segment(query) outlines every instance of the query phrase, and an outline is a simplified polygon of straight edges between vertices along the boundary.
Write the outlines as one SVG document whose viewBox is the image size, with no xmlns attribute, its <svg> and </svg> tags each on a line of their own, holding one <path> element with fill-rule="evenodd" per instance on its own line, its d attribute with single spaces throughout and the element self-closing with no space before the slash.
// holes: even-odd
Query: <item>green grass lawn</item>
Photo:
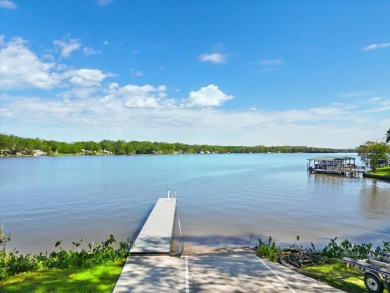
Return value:
<svg viewBox="0 0 390 293">
<path fill-rule="evenodd" d="M 0 292 L 69 292 L 111 292 L 114 287 L 123 267 L 123 263 L 119 263 L 117 264 L 101 265 L 88 268 L 66 269 L 49 269 L 40 271 L 24 273 L 15 276 L 9 277 L 4 280 L 0 280 Z"/>
<path fill-rule="evenodd" d="M 304 270 L 322 276 L 318 279 L 328 284 L 333 287 L 340 289 L 346 292 L 355 293 L 366 293 L 367 290 L 364 284 L 364 278 L 362 272 L 352 267 L 348 268 L 345 263 L 341 262 L 333 262 L 335 263 L 330 263 L 305 267 Z M 389 292 L 385 288 L 385 292 Z"/>
<path fill-rule="evenodd" d="M 40 292 L 44 293 L 57 292 L 112 292 L 123 266 L 123 262 L 118 264 L 100 265 L 89 268 L 67 269 L 49 269 L 40 271 L 24 273 L 15 276 L 9 277 L 4 280 L 0 281 L 0 292 Z M 342 262 L 329 263 L 309 266 L 304 267 L 302 270 L 319 275 L 319 280 L 334 287 L 350 293 L 363 293 L 367 292 L 364 284 L 362 272 L 354 268 L 347 268 L 346 264 Z M 384 292 L 390 292 L 386 288 Z"/>
<path fill-rule="evenodd" d="M 372 174 L 382 176 L 390 176 L 390 166 L 386 166 L 388 167 L 383 167 L 377 168 L 375 173 L 373 172 L 369 172 L 367 173 Z"/>
</svg>

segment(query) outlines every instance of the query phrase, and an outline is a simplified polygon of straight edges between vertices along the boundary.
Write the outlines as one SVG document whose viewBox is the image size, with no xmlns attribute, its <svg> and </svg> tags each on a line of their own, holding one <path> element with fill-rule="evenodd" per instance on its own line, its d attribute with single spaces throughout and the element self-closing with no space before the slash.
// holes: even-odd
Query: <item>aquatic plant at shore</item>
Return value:
<svg viewBox="0 0 390 293">
<path fill-rule="evenodd" d="M 383 247 L 378 246 L 373 250 L 373 244 L 369 243 L 355 244 L 351 243 L 348 239 L 343 240 L 339 245 L 337 242 L 337 237 L 332 239 L 331 239 L 329 243 L 321 250 L 321 255 L 330 258 L 339 258 L 346 257 L 358 259 L 363 259 L 367 258 L 371 255 L 377 255 L 379 251 L 383 250 L 389 252 L 390 252 L 390 242 L 383 241 Z"/>
<path fill-rule="evenodd" d="M 4 232 L 0 228 L 0 244 L 3 248 L 0 252 L 0 279 L 10 276 L 29 271 L 33 271 L 48 268 L 58 268 L 62 269 L 69 268 L 84 268 L 96 265 L 119 262 L 124 261 L 129 254 L 129 250 L 131 243 L 129 239 L 125 242 L 120 242 L 118 248 L 114 248 L 113 244 L 117 242 L 112 235 L 105 241 L 98 245 L 92 242 L 88 244 L 86 249 L 83 248 L 83 238 L 78 242 L 73 242 L 74 250 L 64 250 L 61 246 L 62 241 L 58 241 L 54 246 L 59 248 L 59 251 L 54 251 L 49 254 L 47 252 L 36 255 L 26 254 L 28 255 L 22 255 L 16 250 L 7 253 L 5 249 L 6 243 L 10 241 L 10 234 Z"/>
<path fill-rule="evenodd" d="M 266 258 L 274 262 L 276 262 L 278 259 L 280 255 L 282 250 L 280 247 L 276 246 L 275 242 L 272 239 L 272 237 L 269 237 L 268 242 L 264 242 L 260 239 L 258 239 L 259 243 L 255 248 L 256 252 L 258 256 Z"/>
<path fill-rule="evenodd" d="M 328 284 L 345 292 L 354 293 L 361 293 L 368 292 L 363 281 L 362 272 L 358 269 L 342 261 L 343 257 L 359 259 L 365 259 L 382 251 L 390 252 L 390 242 L 383 241 L 383 247 L 378 246 L 375 249 L 372 243 L 354 244 L 347 239 L 338 242 L 337 238 L 330 239 L 329 243 L 322 249 L 316 250 L 312 242 L 311 247 L 305 248 L 301 245 L 295 243 L 288 248 L 282 248 L 275 243 L 270 236 L 268 242 L 264 242 L 260 239 L 258 244 L 255 248 L 257 255 L 273 261 L 277 261 L 290 269 L 309 277 Z M 299 242 L 299 235 L 297 239 Z"/>
<path fill-rule="evenodd" d="M 369 243 L 358 244 L 354 244 L 347 239 L 340 242 L 337 241 L 337 237 L 335 237 L 321 250 L 317 250 L 320 256 L 331 258 L 339 258 L 346 257 L 358 259 L 363 259 L 367 258 L 371 255 L 376 255 L 380 251 L 385 251 L 390 252 L 390 242 L 383 241 L 383 247 L 377 246 L 374 250 L 373 244 Z M 273 241 L 271 237 L 269 237 L 268 242 L 263 242 L 260 238 L 258 244 L 255 248 L 256 253 L 258 256 L 266 258 L 272 261 L 276 262 L 280 256 L 282 252 L 282 248 Z M 299 248 L 295 243 L 289 248 L 294 248 L 312 252 L 316 250 L 313 243 L 312 243 L 311 247 L 304 249 L 301 247 Z"/>
</svg>

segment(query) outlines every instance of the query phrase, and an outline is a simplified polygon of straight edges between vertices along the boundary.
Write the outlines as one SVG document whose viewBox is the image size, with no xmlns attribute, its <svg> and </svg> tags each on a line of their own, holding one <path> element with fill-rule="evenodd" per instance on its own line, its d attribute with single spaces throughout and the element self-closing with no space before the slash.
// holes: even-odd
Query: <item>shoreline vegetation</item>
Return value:
<svg viewBox="0 0 390 293">
<path fill-rule="evenodd" d="M 14 249 L 8 252 L 6 248 L 7 244 L 11 239 L 11 235 L 4 232 L 0 227 L 0 246 L 2 247 L 0 251 L 0 280 L 16 275 L 27 272 L 44 271 L 50 269 L 63 269 L 90 268 L 99 265 L 124 263 L 129 254 L 129 249 L 133 243 L 129 240 L 117 243 L 113 235 L 109 235 L 108 239 L 99 244 L 94 242 L 90 243 L 84 243 L 84 239 L 72 243 L 73 249 L 67 250 L 63 249 L 61 245 L 62 241 L 57 241 L 55 245 L 55 250 L 49 253 L 48 252 L 36 254 L 20 254 L 18 250 Z"/>
<path fill-rule="evenodd" d="M 0 157 L 42 156 L 83 155 L 144 155 L 149 154 L 153 155 L 164 154 L 217 154 L 240 153 L 347 153 L 356 152 L 356 149 L 339 149 L 301 146 L 266 146 L 262 145 L 254 146 L 231 146 L 209 145 L 193 145 L 176 142 L 177 143 L 155 142 L 145 141 L 103 140 L 99 142 L 91 141 L 81 141 L 69 143 L 37 138 L 24 138 L 8 134 L 0 134 Z"/>
<path fill-rule="evenodd" d="M 83 239 L 77 242 L 72 242 L 73 246 L 73 250 L 64 250 L 61 246 L 62 241 L 58 241 L 55 245 L 57 251 L 43 253 L 32 255 L 31 254 L 21 255 L 16 249 L 6 252 L 6 245 L 11 239 L 10 234 L 4 233 L 0 227 L 0 246 L 2 246 L 0 253 L 0 292 L 110 292 L 112 291 L 121 272 L 124 264 L 129 254 L 130 241 L 117 243 L 118 248 L 114 248 L 115 239 L 111 234 L 106 241 L 96 244 L 93 242 L 88 244 L 83 243 Z"/>
<path fill-rule="evenodd" d="M 296 243 L 287 248 L 283 248 L 279 246 L 269 237 L 268 241 L 263 241 L 259 238 L 259 242 L 255 249 L 256 254 L 273 262 L 277 262 L 297 272 L 322 282 L 346 292 L 355 293 L 362 293 L 367 292 L 363 279 L 363 272 L 360 270 L 343 262 L 341 258 L 346 257 L 354 259 L 366 259 L 370 256 L 374 255 L 378 255 L 379 251 L 390 252 L 390 242 L 383 241 L 383 247 L 378 246 L 375 249 L 371 243 L 353 244 L 349 240 L 337 241 L 337 237 L 332 239 L 323 249 L 316 250 L 312 242 L 310 248 L 304 248 Z M 296 240 L 299 241 L 299 235 Z M 383 291 L 388 293 L 388 290 Z"/>
<path fill-rule="evenodd" d="M 378 167 L 375 172 L 370 171 L 362 175 L 365 177 L 383 180 L 390 181 L 390 166 L 385 166 L 387 167 Z"/>
<path fill-rule="evenodd" d="M 60 251 L 49 253 L 42 253 L 35 255 L 21 255 L 15 250 L 6 253 L 6 245 L 10 240 L 10 234 L 5 233 L 0 229 L 1 236 L 0 240 L 2 248 L 0 252 L 0 292 L 83 292 L 87 291 L 100 292 L 110 292 L 114 287 L 127 257 L 129 256 L 128 249 L 132 245 L 129 241 L 119 243 L 120 248 L 116 249 L 112 246 L 116 241 L 112 235 L 99 245 L 93 243 L 87 244 L 82 241 L 73 242 L 73 249 L 66 251 L 61 248 L 61 241 L 56 242 L 55 248 Z M 383 241 L 383 247 L 374 248 L 372 244 L 354 244 L 347 240 L 339 241 L 335 237 L 322 249 L 316 250 L 313 244 L 310 248 L 304 248 L 296 243 L 285 249 L 277 246 L 271 237 L 266 241 L 259 240 L 258 244 L 254 249 L 255 253 L 261 257 L 284 264 L 281 260 L 285 251 L 297 251 L 301 254 L 308 253 L 315 253 L 320 256 L 321 261 L 314 263 L 303 263 L 292 269 L 347 292 L 366 292 L 363 281 L 362 273 L 353 267 L 349 267 L 340 260 L 343 256 L 362 259 L 381 250 L 390 252 L 390 242 Z"/>
</svg>

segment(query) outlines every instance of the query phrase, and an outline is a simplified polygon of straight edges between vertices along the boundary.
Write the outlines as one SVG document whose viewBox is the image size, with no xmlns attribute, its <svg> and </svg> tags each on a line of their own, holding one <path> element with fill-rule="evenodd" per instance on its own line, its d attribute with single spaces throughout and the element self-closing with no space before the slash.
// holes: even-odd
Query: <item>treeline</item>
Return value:
<svg viewBox="0 0 390 293">
<path fill-rule="evenodd" d="M 0 151 L 3 156 L 11 155 L 32 155 L 37 154 L 37 151 L 41 151 L 40 154 L 52 155 L 61 154 L 77 154 L 94 155 L 103 154 L 124 155 L 147 154 L 178 154 L 183 153 L 187 154 L 202 153 L 279 153 L 296 153 L 300 152 L 309 153 L 324 153 L 347 152 L 354 152 L 354 149 L 341 149 L 323 148 L 300 146 L 274 146 L 268 147 L 263 145 L 255 146 L 229 146 L 207 145 L 192 145 L 180 143 L 151 142 L 149 141 L 129 141 L 119 140 L 115 141 L 107 140 L 103 140 L 99 142 L 91 141 L 82 141 L 69 143 L 37 138 L 24 138 L 13 135 L 5 134 L 0 134 Z"/>
</svg>

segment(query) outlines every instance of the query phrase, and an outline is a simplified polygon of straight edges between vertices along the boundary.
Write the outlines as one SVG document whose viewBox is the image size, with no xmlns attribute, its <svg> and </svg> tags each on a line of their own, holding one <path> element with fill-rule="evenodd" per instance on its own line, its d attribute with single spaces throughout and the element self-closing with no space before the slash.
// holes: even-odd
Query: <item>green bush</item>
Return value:
<svg viewBox="0 0 390 293">
<path fill-rule="evenodd" d="M 87 249 L 80 249 L 84 240 L 82 239 L 78 242 L 72 242 L 75 249 L 66 251 L 61 246 L 62 241 L 58 241 L 54 247 L 59 247 L 59 251 L 54 251 L 49 254 L 46 252 L 45 254 L 41 253 L 37 255 L 20 255 L 18 251 L 14 250 L 8 253 L 6 252 L 5 247 L 6 243 L 10 240 L 10 235 L 5 233 L 0 228 L 0 243 L 3 247 L 0 253 L 0 279 L 3 278 L 24 272 L 37 270 L 45 268 L 58 268 L 62 269 L 69 268 L 84 268 L 96 265 L 122 261 L 127 258 L 130 245 L 130 241 L 119 243 L 119 248 L 114 248 L 113 245 L 116 241 L 112 234 L 108 239 L 99 245 L 95 245 L 94 243 L 89 243 Z"/>
<path fill-rule="evenodd" d="M 258 256 L 266 258 L 274 262 L 276 262 L 278 259 L 281 253 L 281 248 L 277 246 L 270 236 L 268 242 L 264 242 L 260 239 L 258 240 L 259 242 L 257 246 L 256 245 L 255 250 Z"/>
<path fill-rule="evenodd" d="M 384 247 L 382 248 L 378 246 L 374 249 L 372 243 L 364 244 L 366 243 L 360 244 L 354 244 L 347 240 L 343 240 L 339 245 L 337 242 L 337 236 L 329 242 L 320 253 L 323 256 L 330 258 L 338 258 L 347 257 L 357 259 L 363 259 L 367 258 L 371 255 L 375 255 L 382 250 L 390 252 L 390 242 L 383 241 Z"/>
<path fill-rule="evenodd" d="M 383 247 L 378 246 L 373 250 L 373 244 L 369 243 L 367 244 L 352 244 L 349 240 L 345 239 L 339 244 L 336 237 L 330 240 L 330 241 L 322 250 L 318 251 L 321 256 L 329 258 L 336 258 L 340 259 L 343 257 L 347 257 L 357 259 L 365 259 L 372 255 L 377 255 L 379 251 L 383 250 L 384 251 L 390 252 L 390 242 L 383 241 Z M 260 238 L 258 244 L 255 248 L 256 253 L 258 256 L 266 258 L 272 261 L 277 261 L 282 252 L 282 248 L 276 245 L 270 236 L 267 242 L 263 242 Z M 316 251 L 312 242 L 310 248 L 299 247 L 295 244 L 291 245 L 290 248 L 297 249 L 301 251 L 310 252 Z M 299 240 L 299 237 L 296 239 Z"/>
</svg>

